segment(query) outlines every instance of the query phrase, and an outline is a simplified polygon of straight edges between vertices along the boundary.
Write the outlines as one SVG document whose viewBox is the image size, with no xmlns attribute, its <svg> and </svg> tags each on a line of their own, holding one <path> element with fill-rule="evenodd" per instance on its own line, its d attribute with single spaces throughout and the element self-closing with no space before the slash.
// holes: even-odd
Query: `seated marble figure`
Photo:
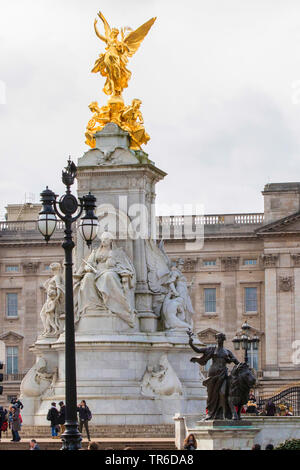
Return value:
<svg viewBox="0 0 300 470">
<path fill-rule="evenodd" d="M 131 261 L 122 248 L 114 248 L 114 238 L 112 234 L 108 232 L 104 232 L 101 237 L 101 242 L 99 248 L 93 250 L 86 260 L 83 260 L 78 270 L 74 275 L 74 305 L 77 322 L 88 310 L 108 311 L 112 314 L 117 316 L 126 322 L 130 327 L 134 327 L 136 315 L 134 305 L 134 293 L 136 278 L 135 273 L 135 269 Z"/>
</svg>

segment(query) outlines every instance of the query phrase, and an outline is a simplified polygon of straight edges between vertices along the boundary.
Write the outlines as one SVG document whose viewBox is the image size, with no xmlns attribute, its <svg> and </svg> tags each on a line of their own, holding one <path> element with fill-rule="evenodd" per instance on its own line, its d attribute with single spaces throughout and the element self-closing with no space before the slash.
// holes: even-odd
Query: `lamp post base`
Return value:
<svg viewBox="0 0 300 470">
<path fill-rule="evenodd" d="M 66 428 L 65 432 L 61 435 L 62 442 L 62 446 L 61 450 L 78 450 L 82 447 L 81 446 L 82 437 L 78 430 L 78 426 L 77 422 L 75 423 L 70 423 L 66 424 Z"/>
</svg>

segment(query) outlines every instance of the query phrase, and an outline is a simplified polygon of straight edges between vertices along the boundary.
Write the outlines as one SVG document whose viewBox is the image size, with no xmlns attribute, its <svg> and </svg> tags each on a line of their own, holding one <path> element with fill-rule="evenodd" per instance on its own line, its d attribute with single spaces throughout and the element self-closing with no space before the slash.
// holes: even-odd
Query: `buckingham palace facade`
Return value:
<svg viewBox="0 0 300 470">
<path fill-rule="evenodd" d="M 201 342 L 207 345 L 214 344 L 216 332 L 224 332 L 227 338 L 226 347 L 233 350 L 232 340 L 246 319 L 251 328 L 251 332 L 260 338 L 258 350 L 251 347 L 248 353 L 250 365 L 257 371 L 259 394 L 270 396 L 278 390 L 300 381 L 300 356 L 297 352 L 300 348 L 300 183 L 276 183 L 266 185 L 262 193 L 264 200 L 264 213 L 218 214 L 191 217 L 193 226 L 201 225 L 203 232 L 203 243 L 188 246 L 184 231 L 184 216 L 157 217 L 157 232 L 160 238 L 164 238 L 164 247 L 171 259 L 183 258 L 184 262 L 183 270 L 187 279 L 192 282 L 191 295 L 195 312 L 194 319 L 194 330 Z M 6 219 L 0 223 L 0 360 L 5 361 L 4 392 L 0 402 L 5 402 L 17 394 L 21 379 L 33 364 L 34 356 L 29 350 L 41 330 L 40 311 L 45 300 L 44 283 L 49 276 L 49 267 L 52 262 L 63 262 L 64 255 L 62 247 L 63 227 L 59 226 L 47 247 L 37 228 L 36 220 L 41 205 L 28 203 L 21 205 L 8 205 Z M 243 360 L 243 351 L 236 351 L 237 358 Z"/>
</svg>

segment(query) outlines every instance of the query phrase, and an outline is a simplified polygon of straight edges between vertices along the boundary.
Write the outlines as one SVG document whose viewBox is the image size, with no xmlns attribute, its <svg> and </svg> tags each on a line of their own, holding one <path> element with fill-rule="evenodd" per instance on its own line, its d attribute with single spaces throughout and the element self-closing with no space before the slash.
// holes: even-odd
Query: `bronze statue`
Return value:
<svg viewBox="0 0 300 470">
<path fill-rule="evenodd" d="M 237 365 L 235 365 L 230 374 L 229 379 L 229 390 L 228 399 L 232 414 L 234 420 L 240 420 L 242 416 L 240 416 L 243 405 L 247 403 L 249 399 L 249 392 L 251 388 L 256 384 L 256 380 L 249 367 L 247 363 L 240 363 Z"/>
<path fill-rule="evenodd" d="M 197 348 L 193 343 L 193 334 L 191 330 L 187 330 L 189 338 L 189 344 L 196 353 L 201 353 L 202 357 L 193 357 L 190 361 L 204 365 L 211 359 L 212 363 L 208 372 L 208 377 L 202 382 L 207 388 L 207 415 L 206 420 L 221 419 L 219 420 L 230 419 L 240 419 L 240 412 L 243 404 L 247 403 L 250 389 L 255 384 L 255 379 L 250 370 L 247 364 L 238 361 L 231 351 L 224 348 L 225 334 L 221 333 L 216 334 L 217 346 Z M 234 363 L 235 365 L 232 376 L 228 375 L 227 364 Z M 236 404 L 238 407 L 238 413 L 235 409 Z"/>
</svg>

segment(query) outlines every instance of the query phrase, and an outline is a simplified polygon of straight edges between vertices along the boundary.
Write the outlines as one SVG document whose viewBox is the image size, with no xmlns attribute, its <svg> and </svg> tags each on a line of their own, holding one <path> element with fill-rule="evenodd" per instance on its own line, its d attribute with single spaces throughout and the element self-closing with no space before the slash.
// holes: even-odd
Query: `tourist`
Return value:
<svg viewBox="0 0 300 470">
<path fill-rule="evenodd" d="M 266 416 L 275 416 L 276 412 L 276 407 L 272 400 L 269 400 L 266 405 L 265 410 L 266 408 Z"/>
<path fill-rule="evenodd" d="M 99 447 L 97 443 L 95 442 L 90 442 L 88 446 L 88 450 L 99 450 Z"/>
<path fill-rule="evenodd" d="M 21 428 L 20 412 L 19 408 L 15 407 L 16 406 L 11 406 L 11 420 L 10 420 L 12 435 L 12 441 L 15 442 L 19 442 L 21 439 L 19 435 L 19 432 Z"/>
<path fill-rule="evenodd" d="M 274 450 L 274 448 L 273 444 L 268 444 L 267 446 L 266 444 L 265 450 Z"/>
<path fill-rule="evenodd" d="M 197 448 L 197 442 L 195 438 L 194 434 L 189 434 L 184 441 L 184 445 L 183 449 L 186 450 L 196 450 Z"/>
<path fill-rule="evenodd" d="M 88 441 L 91 441 L 90 436 L 88 423 L 91 419 L 92 418 L 92 414 L 87 405 L 85 400 L 82 400 L 77 408 L 77 411 L 79 415 L 79 432 L 82 433 L 83 426 L 84 426 L 87 434 Z"/>
<path fill-rule="evenodd" d="M 251 450 L 252 450 L 256 451 L 261 450 L 261 445 L 259 444 L 255 444 L 253 445 Z"/>
<path fill-rule="evenodd" d="M 51 402 L 51 407 L 48 411 L 47 418 L 48 421 L 50 421 L 51 430 L 52 438 L 54 439 L 58 437 L 58 425 L 59 413 L 56 407 L 56 403 L 54 401 L 52 404 Z"/>
<path fill-rule="evenodd" d="M 64 433 L 65 429 L 65 414 L 66 408 L 63 401 L 60 401 L 59 404 L 60 408 L 58 420 L 58 424 L 60 425 L 60 435 Z"/>
<path fill-rule="evenodd" d="M 40 450 L 40 448 L 35 439 L 31 439 L 31 441 L 29 443 L 29 448 L 30 446 L 29 450 Z"/>
<path fill-rule="evenodd" d="M 14 397 L 11 401 L 11 404 L 17 408 L 22 409 L 23 409 L 23 405 L 21 401 L 19 399 L 15 398 Z"/>
<path fill-rule="evenodd" d="M 3 431 L 4 433 L 7 429 L 8 425 L 8 414 L 7 410 L 0 406 L 0 439 L 1 441 L 2 433 Z"/>
</svg>

